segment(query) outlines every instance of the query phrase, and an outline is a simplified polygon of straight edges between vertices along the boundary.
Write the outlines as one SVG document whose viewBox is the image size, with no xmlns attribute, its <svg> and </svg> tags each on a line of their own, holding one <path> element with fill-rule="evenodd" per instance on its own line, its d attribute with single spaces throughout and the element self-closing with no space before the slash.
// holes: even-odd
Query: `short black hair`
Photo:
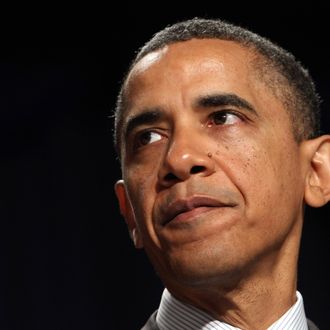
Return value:
<svg viewBox="0 0 330 330">
<path fill-rule="evenodd" d="M 293 133 L 296 140 L 298 142 L 318 136 L 320 128 L 320 98 L 316 92 L 314 83 L 309 73 L 295 57 L 289 52 L 267 39 L 247 29 L 224 21 L 219 19 L 212 19 L 195 18 L 188 20 L 176 23 L 165 28 L 154 35 L 138 52 L 135 58 L 132 62 L 121 86 L 118 96 L 115 112 L 114 141 L 116 149 L 120 153 L 121 138 L 120 133 L 126 103 L 125 96 L 125 87 L 128 75 L 135 65 L 146 55 L 174 43 L 187 41 L 193 39 L 218 39 L 232 41 L 236 42 L 252 50 L 256 56 L 256 60 L 252 63 L 256 73 L 274 92 L 280 99 L 286 108 L 291 118 Z"/>
</svg>

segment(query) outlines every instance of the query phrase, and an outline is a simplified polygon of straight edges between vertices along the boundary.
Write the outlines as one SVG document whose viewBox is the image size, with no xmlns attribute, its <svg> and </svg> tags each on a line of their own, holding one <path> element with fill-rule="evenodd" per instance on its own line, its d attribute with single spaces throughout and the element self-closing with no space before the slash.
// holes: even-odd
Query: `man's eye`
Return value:
<svg viewBox="0 0 330 330">
<path fill-rule="evenodd" d="M 210 115 L 208 125 L 211 126 L 214 124 L 217 125 L 231 125 L 241 121 L 241 119 L 239 115 L 232 112 L 226 111 L 218 111 L 216 112 L 215 112 Z"/>
<path fill-rule="evenodd" d="M 153 143 L 160 140 L 162 138 L 161 134 L 158 133 L 153 131 L 145 131 L 138 136 L 137 142 L 138 146 L 142 146 Z"/>
</svg>

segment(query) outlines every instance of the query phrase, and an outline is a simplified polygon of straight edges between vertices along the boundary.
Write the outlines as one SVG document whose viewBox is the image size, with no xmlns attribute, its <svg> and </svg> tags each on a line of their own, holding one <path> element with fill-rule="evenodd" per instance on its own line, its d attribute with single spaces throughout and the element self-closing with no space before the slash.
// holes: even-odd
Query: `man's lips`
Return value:
<svg viewBox="0 0 330 330">
<path fill-rule="evenodd" d="M 165 225 L 170 222 L 174 219 L 180 214 L 187 213 L 199 208 L 233 207 L 237 205 L 233 203 L 224 203 L 211 197 L 205 196 L 194 196 L 192 197 L 182 199 L 178 199 L 171 203 L 165 208 L 163 210 L 163 214 L 161 224 Z"/>
</svg>

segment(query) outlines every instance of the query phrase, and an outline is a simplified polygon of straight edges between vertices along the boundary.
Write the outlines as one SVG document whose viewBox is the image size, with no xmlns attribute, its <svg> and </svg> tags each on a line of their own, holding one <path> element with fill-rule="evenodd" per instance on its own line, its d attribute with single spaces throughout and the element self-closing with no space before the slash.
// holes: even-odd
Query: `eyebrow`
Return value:
<svg viewBox="0 0 330 330">
<path fill-rule="evenodd" d="M 235 94 L 225 93 L 218 93 L 214 94 L 207 95 L 197 98 L 195 105 L 197 107 L 209 107 L 230 106 L 234 106 L 239 108 L 243 108 L 257 115 L 257 113 L 253 106 L 246 100 L 242 98 Z"/>
<path fill-rule="evenodd" d="M 133 130 L 137 127 L 142 125 L 153 124 L 160 121 L 164 116 L 164 113 L 158 108 L 155 108 L 151 109 L 145 109 L 139 114 L 135 115 L 128 119 L 126 124 L 124 128 L 124 136 L 127 137 L 130 133 Z"/>
<path fill-rule="evenodd" d="M 246 109 L 251 112 L 257 115 L 257 113 L 253 106 L 247 101 L 235 94 L 225 93 L 217 93 L 198 97 L 194 103 L 195 107 L 202 107 L 207 108 L 211 107 L 228 106 L 233 106 Z M 159 108 L 147 108 L 140 113 L 129 118 L 128 119 L 124 128 L 124 134 L 125 138 L 138 126 L 154 124 L 162 120 L 165 115 L 163 111 Z"/>
</svg>

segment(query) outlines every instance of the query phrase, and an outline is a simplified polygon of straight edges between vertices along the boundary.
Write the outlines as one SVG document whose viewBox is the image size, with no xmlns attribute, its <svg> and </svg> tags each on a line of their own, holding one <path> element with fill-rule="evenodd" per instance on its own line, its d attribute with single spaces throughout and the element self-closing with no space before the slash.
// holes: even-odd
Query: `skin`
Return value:
<svg viewBox="0 0 330 330">
<path fill-rule="evenodd" d="M 205 310 L 216 318 L 243 329 L 265 329 L 281 316 L 295 301 L 297 262 L 306 196 L 312 206 L 322 206 L 329 198 L 329 188 L 320 187 L 323 178 L 312 164 L 329 162 L 325 154 L 329 154 L 329 136 L 299 143 L 294 140 L 291 123 L 286 109 L 270 88 L 256 78 L 251 63 L 255 55 L 251 50 L 229 41 L 211 39 L 193 40 L 173 44 L 146 56 L 133 68 L 127 80 L 125 88 L 128 106 L 123 119 L 121 154 L 123 179 L 115 187 L 121 210 L 137 248 L 144 248 L 161 279 L 170 292 L 179 299 Z"/>
</svg>

